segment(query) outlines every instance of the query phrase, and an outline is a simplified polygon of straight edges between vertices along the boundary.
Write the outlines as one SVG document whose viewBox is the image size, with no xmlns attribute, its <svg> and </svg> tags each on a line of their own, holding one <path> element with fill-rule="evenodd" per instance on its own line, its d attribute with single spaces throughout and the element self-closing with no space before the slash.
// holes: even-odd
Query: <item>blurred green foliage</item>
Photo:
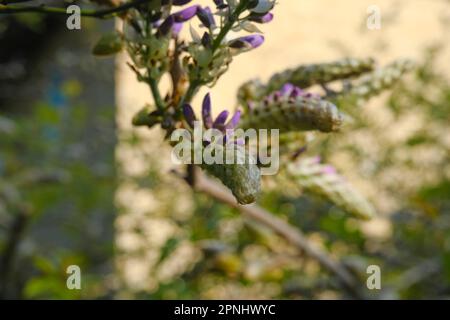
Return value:
<svg viewBox="0 0 450 320">
<path fill-rule="evenodd" d="M 0 286 L 2 296 L 8 298 L 81 298 L 105 296 L 107 292 L 104 282 L 104 276 L 112 271 L 113 235 L 115 172 L 113 148 L 114 144 L 113 110 L 104 108 L 94 110 L 77 99 L 83 88 L 77 80 L 69 80 L 62 83 L 56 94 L 62 94 L 67 100 L 67 105 L 54 105 L 44 101 L 36 103 L 31 113 L 18 115 L 11 119 L 1 116 L 0 161 L 0 253 L 2 264 Z M 66 286 L 66 267 L 72 264 L 79 265 L 83 271 L 83 283 L 85 290 L 68 290 Z M 6 258 L 6 247 L 15 245 L 14 256 Z M 11 228 L 21 220 L 19 230 Z"/>
</svg>

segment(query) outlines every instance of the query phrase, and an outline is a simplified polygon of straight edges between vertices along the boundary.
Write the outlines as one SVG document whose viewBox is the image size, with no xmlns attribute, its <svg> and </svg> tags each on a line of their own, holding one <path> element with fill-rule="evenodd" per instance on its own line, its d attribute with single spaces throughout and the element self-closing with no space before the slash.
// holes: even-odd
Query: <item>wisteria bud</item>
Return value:
<svg viewBox="0 0 450 320">
<path fill-rule="evenodd" d="M 249 204 L 255 202 L 260 192 L 261 173 L 259 168 L 256 164 L 256 160 L 246 152 L 245 148 L 237 146 L 230 146 L 235 148 L 235 158 L 232 164 L 210 164 L 212 165 L 202 164 L 201 166 L 205 171 L 219 179 L 225 186 L 229 188 L 240 204 Z"/>
<path fill-rule="evenodd" d="M 292 131 L 301 131 L 318 130 L 324 132 L 329 132 L 336 131 L 340 128 L 343 118 L 334 104 L 322 99 L 318 96 L 307 93 L 290 85 L 286 85 L 282 90 L 274 93 L 262 101 L 254 104 L 243 118 L 240 124 L 241 128 L 266 129 L 279 129 L 281 133 Z"/>
<path fill-rule="evenodd" d="M 368 99 L 379 94 L 383 91 L 390 88 L 400 80 L 405 73 L 413 69 L 414 65 L 410 60 L 397 60 L 390 64 L 365 75 L 359 79 L 346 90 L 345 89 L 337 95 L 334 99 L 337 102 L 356 102 L 368 100 Z"/>
<path fill-rule="evenodd" d="M 375 211 L 371 204 L 350 184 L 341 176 L 337 173 L 334 167 L 320 163 L 320 158 L 317 157 L 313 158 L 301 158 L 297 161 L 288 165 L 287 170 L 289 176 L 296 181 L 296 183 L 302 187 L 304 191 L 321 196 L 327 199 L 351 214 L 364 219 L 370 219 L 375 215 Z"/>
<path fill-rule="evenodd" d="M 352 78 L 373 70 L 375 63 L 372 58 L 365 59 L 348 58 L 329 63 L 302 65 L 297 68 L 288 70 L 275 74 L 269 81 L 267 85 L 267 91 L 268 93 L 281 88 L 286 83 L 291 83 L 299 87 L 304 88 L 317 84 L 325 84 L 336 80 Z"/>
<path fill-rule="evenodd" d="M 212 145 L 214 152 L 214 156 L 215 160 L 220 160 L 209 164 L 205 162 L 200 163 L 200 167 L 220 180 L 223 184 L 229 188 L 240 204 L 247 204 L 255 202 L 260 190 L 261 173 L 256 160 L 247 151 L 245 147 L 240 144 L 238 140 L 227 133 L 236 128 L 240 120 L 241 113 L 238 110 L 228 121 L 229 113 L 227 110 L 222 111 L 215 119 L 212 118 L 211 111 L 211 98 L 208 93 L 203 99 L 202 108 L 202 124 L 205 129 L 213 129 L 217 130 L 223 134 L 221 143 L 204 142 L 200 148 L 207 148 Z M 197 118 L 192 107 L 188 104 L 183 105 L 183 112 L 184 118 L 189 127 L 194 128 Z M 196 152 L 192 149 L 192 153 Z"/>
</svg>

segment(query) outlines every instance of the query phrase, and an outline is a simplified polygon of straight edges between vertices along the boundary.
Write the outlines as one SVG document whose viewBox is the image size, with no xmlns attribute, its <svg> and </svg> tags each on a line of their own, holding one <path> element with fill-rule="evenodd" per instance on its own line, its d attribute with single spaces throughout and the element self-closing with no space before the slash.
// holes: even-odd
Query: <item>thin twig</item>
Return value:
<svg viewBox="0 0 450 320">
<path fill-rule="evenodd" d="M 149 78 L 148 81 L 154 100 L 156 106 L 160 111 L 164 110 L 165 106 L 161 96 L 160 93 L 157 82 L 154 78 Z"/>
<path fill-rule="evenodd" d="M 29 2 L 33 0 L 0 0 L 0 6 L 1 4 L 5 5 L 9 4 L 18 3 Z"/>
<path fill-rule="evenodd" d="M 433 259 L 426 260 L 419 264 L 409 269 L 402 273 L 396 282 L 397 291 L 406 289 L 430 277 L 434 274 L 439 273 L 441 269 L 440 262 L 438 259 L 433 258 Z"/>
<path fill-rule="evenodd" d="M 239 19 L 239 15 L 241 15 L 243 11 L 247 8 L 250 2 L 249 0 L 245 0 L 240 2 L 233 13 L 229 16 L 228 20 L 221 30 L 217 37 L 214 40 L 212 46 L 212 53 L 213 53 L 217 50 L 228 33 L 232 28 L 235 22 Z"/>
<path fill-rule="evenodd" d="M 32 6 L 14 5 L 5 5 L 0 2 L 0 14 L 9 14 L 31 12 L 44 14 L 63 15 L 67 15 L 67 8 L 54 7 L 50 7 L 43 5 Z M 100 10 L 81 10 L 80 15 L 85 17 L 102 18 L 110 18 L 114 17 L 118 13 L 120 13 L 136 7 L 142 4 L 147 3 L 154 1 L 155 0 L 134 0 L 113 8 L 104 9 Z"/>
<path fill-rule="evenodd" d="M 326 269 L 335 275 L 343 286 L 351 296 L 358 299 L 364 298 L 358 289 L 359 286 L 357 281 L 351 273 L 341 264 L 332 258 L 324 251 L 309 241 L 303 233 L 299 229 L 295 228 L 266 210 L 256 205 L 249 205 L 243 206 L 238 204 L 236 200 L 230 192 L 222 185 L 209 178 L 193 166 L 190 166 L 188 177 L 188 182 L 194 190 L 204 193 L 225 204 L 240 211 L 245 216 L 271 229 L 299 250 L 317 261 Z"/>
</svg>

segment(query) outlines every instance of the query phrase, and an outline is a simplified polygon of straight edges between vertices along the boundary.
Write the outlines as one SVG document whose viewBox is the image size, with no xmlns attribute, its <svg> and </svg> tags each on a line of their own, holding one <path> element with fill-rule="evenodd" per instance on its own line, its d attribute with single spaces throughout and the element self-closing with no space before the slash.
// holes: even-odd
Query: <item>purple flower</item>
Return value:
<svg viewBox="0 0 450 320">
<path fill-rule="evenodd" d="M 232 118 L 230 120 L 226 125 L 226 129 L 232 129 L 236 128 L 240 120 L 241 115 L 241 111 L 239 110 L 237 111 L 236 111 Z"/>
<path fill-rule="evenodd" d="M 213 128 L 223 131 L 225 128 L 225 123 L 229 115 L 229 111 L 225 110 L 218 115 L 213 124 Z"/>
<path fill-rule="evenodd" d="M 308 93 L 298 87 L 294 87 L 291 93 L 290 92 L 290 97 L 293 98 L 297 98 L 295 97 L 302 96 L 309 97 L 313 94 L 309 93 Z"/>
<path fill-rule="evenodd" d="M 175 22 L 185 22 L 189 20 L 195 16 L 200 6 L 198 5 L 194 5 L 192 6 L 191 6 L 182 10 L 172 14 L 175 20 Z"/>
<path fill-rule="evenodd" d="M 212 117 L 211 114 L 211 100 L 210 95 L 209 93 L 205 95 L 202 106 L 202 117 L 204 125 L 208 129 L 212 127 L 213 123 Z"/>
<path fill-rule="evenodd" d="M 280 92 L 282 96 L 290 96 L 292 92 L 293 92 L 296 87 L 292 84 L 291 83 L 287 83 L 280 89 L 279 94 Z"/>
<path fill-rule="evenodd" d="M 227 130 L 231 130 L 237 127 L 241 116 L 241 112 L 237 111 L 227 123 L 227 120 L 229 115 L 229 111 L 225 110 L 218 115 L 214 121 L 211 114 L 211 99 L 209 93 L 204 96 L 202 107 L 202 118 L 204 127 L 208 129 L 212 128 L 217 129 L 223 132 Z M 189 126 L 193 128 L 196 120 L 195 114 L 192 108 L 188 103 L 183 106 L 183 111 L 184 117 Z"/>
<path fill-rule="evenodd" d="M 337 173 L 336 169 L 332 166 L 330 165 L 324 165 L 322 168 L 322 173 L 324 174 L 328 174 L 333 175 Z"/>
<path fill-rule="evenodd" d="M 156 22 L 154 26 L 159 27 L 158 32 L 162 35 L 168 35 L 171 31 L 173 36 L 177 36 L 181 31 L 184 22 L 188 21 L 196 15 L 197 11 L 200 6 L 198 5 L 193 5 L 170 15 L 161 23 L 160 21 Z M 180 0 L 178 1 L 174 1 L 173 4 L 178 5 L 182 5 L 190 2 L 192 0 Z"/>
<path fill-rule="evenodd" d="M 256 14 L 254 13 L 250 15 L 249 20 L 258 23 L 268 23 L 272 21 L 274 17 L 275 16 L 271 13 L 261 14 Z"/>
<path fill-rule="evenodd" d="M 238 38 L 233 40 L 228 43 L 231 48 L 242 49 L 246 48 L 251 49 L 257 48 L 263 44 L 264 40 L 264 36 L 257 34 L 253 35 L 251 35 Z"/>
<path fill-rule="evenodd" d="M 172 36 L 176 36 L 180 33 L 183 26 L 183 23 L 179 22 L 175 22 L 175 18 L 172 16 L 170 16 L 163 21 L 160 20 L 154 23 L 154 26 L 158 28 L 158 33 L 164 36 L 172 32 Z"/>
<path fill-rule="evenodd" d="M 210 47 L 212 42 L 212 40 L 210 34 L 207 32 L 205 32 L 202 37 L 201 40 L 202 45 L 206 48 Z"/>
<path fill-rule="evenodd" d="M 178 36 L 181 31 L 183 27 L 183 23 L 179 23 L 175 22 L 172 28 L 172 32 L 173 36 Z"/>
<path fill-rule="evenodd" d="M 311 162 L 315 164 L 319 164 L 321 161 L 322 160 L 320 156 L 316 156 L 311 158 Z"/>
<path fill-rule="evenodd" d="M 205 27 L 210 28 L 217 26 L 213 15 L 210 8 L 208 7 L 204 7 L 206 8 L 199 7 L 197 11 L 197 15 L 198 17 Z"/>
<path fill-rule="evenodd" d="M 183 104 L 183 111 L 184 117 L 186 121 L 191 128 L 194 128 L 194 123 L 196 120 L 195 114 L 192 108 L 189 104 L 185 104 L 184 106 Z"/>
<path fill-rule="evenodd" d="M 308 92 L 305 91 L 294 85 L 290 83 L 287 83 L 283 85 L 283 87 L 278 91 L 276 91 L 271 94 L 264 99 L 267 103 L 280 101 L 280 99 L 295 99 L 299 97 L 306 98 L 320 98 L 320 96 L 316 94 Z"/>
</svg>

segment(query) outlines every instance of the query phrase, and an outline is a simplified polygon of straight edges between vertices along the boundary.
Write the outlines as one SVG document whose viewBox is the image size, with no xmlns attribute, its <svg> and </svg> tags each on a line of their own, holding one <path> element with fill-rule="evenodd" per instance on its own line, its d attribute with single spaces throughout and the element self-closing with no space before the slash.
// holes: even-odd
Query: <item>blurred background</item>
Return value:
<svg viewBox="0 0 450 320">
<path fill-rule="evenodd" d="M 67 30 L 64 18 L 32 14 L 0 15 L 0 298 L 103 299 L 131 298 L 146 299 L 338 299 L 350 297 L 331 273 L 323 269 L 318 262 L 297 251 L 270 230 L 242 217 L 240 213 L 203 195 L 195 194 L 179 179 L 171 174 L 170 150 L 163 143 L 160 129 L 136 129 L 131 126 L 131 117 L 152 98 L 147 87 L 136 82 L 134 74 L 126 66 L 127 56 L 122 54 L 113 59 L 98 59 L 91 55 L 92 46 L 103 32 L 114 28 L 114 22 L 83 19 L 81 30 Z M 374 57 L 381 66 L 397 58 L 412 58 L 419 67 L 396 87 L 353 112 L 354 121 L 351 130 L 328 136 L 313 150 L 334 166 L 374 204 L 379 216 L 367 223 L 356 220 L 323 199 L 306 196 L 288 196 L 276 188 L 267 188 L 259 203 L 304 232 L 309 240 L 343 263 L 365 289 L 368 265 L 379 265 L 382 273 L 382 290 L 363 290 L 366 297 L 377 299 L 450 298 L 450 45 L 450 2 L 443 0 L 362 0 L 278 0 L 273 23 L 262 26 L 266 39 L 265 45 L 236 59 L 211 93 L 216 111 L 236 106 L 236 91 L 240 84 L 252 78 L 266 80 L 275 72 L 302 64 L 332 61 L 346 57 Z M 82 290 L 67 290 L 66 267 L 75 264 L 81 267 Z M 366 25 L 369 5 L 377 5 L 381 11 L 381 30 L 369 30 Z M 205 88 L 194 102 L 198 107 Z M 212 0 L 196 2 L 212 5 Z"/>
</svg>

